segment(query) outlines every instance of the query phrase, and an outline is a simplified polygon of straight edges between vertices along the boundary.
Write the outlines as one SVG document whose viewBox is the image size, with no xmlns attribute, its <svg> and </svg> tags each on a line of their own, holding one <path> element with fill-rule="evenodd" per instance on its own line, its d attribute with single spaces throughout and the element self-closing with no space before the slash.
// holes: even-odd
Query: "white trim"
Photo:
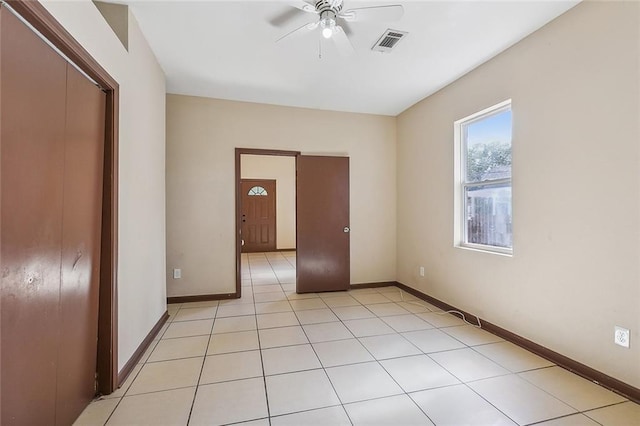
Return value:
<svg viewBox="0 0 640 426">
<path fill-rule="evenodd" d="M 480 111 L 458 120 L 454 123 L 455 125 L 468 124 L 477 121 L 482 118 L 486 115 L 498 113 L 511 108 L 512 99 L 508 99 L 497 104 L 484 109 Z"/>
<path fill-rule="evenodd" d="M 495 246 L 489 246 L 477 244 L 468 243 L 463 245 L 461 244 L 456 246 L 456 248 L 472 251 L 504 256 L 507 257 L 513 257 L 513 251 L 514 250 Z"/>
<path fill-rule="evenodd" d="M 467 249 L 482 252 L 509 256 L 513 256 L 513 248 L 509 248 L 471 243 L 467 243 L 466 202 L 465 195 L 468 188 L 509 184 L 512 189 L 512 178 L 504 178 L 474 182 L 466 182 L 466 160 L 464 155 L 467 151 L 466 142 L 466 129 L 468 125 L 485 118 L 512 109 L 512 100 L 508 99 L 497 104 L 467 116 L 454 122 L 454 247 Z"/>
<path fill-rule="evenodd" d="M 465 187 L 470 188 L 486 186 L 493 186 L 501 184 L 509 183 L 510 184 L 512 180 L 511 178 L 503 178 L 499 179 L 489 180 L 475 182 L 465 183 L 460 183 Z"/>
<path fill-rule="evenodd" d="M 454 247 L 458 247 L 463 240 L 462 230 L 464 229 L 464 214 L 461 213 L 463 208 L 464 202 L 462 191 L 462 177 L 465 173 L 462 171 L 461 152 L 461 145 L 460 141 L 461 137 L 461 127 L 457 120 L 454 124 Z"/>
</svg>

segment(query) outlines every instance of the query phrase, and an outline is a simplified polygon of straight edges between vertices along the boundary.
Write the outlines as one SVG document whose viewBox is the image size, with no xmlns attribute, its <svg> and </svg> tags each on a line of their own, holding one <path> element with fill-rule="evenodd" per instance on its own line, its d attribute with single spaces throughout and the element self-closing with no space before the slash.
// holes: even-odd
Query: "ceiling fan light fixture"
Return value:
<svg viewBox="0 0 640 426">
<path fill-rule="evenodd" d="M 336 22 L 335 19 L 329 18 L 324 18 L 320 21 L 320 25 L 322 29 L 322 34 L 324 38 L 329 39 L 333 34 L 336 26 Z"/>
</svg>

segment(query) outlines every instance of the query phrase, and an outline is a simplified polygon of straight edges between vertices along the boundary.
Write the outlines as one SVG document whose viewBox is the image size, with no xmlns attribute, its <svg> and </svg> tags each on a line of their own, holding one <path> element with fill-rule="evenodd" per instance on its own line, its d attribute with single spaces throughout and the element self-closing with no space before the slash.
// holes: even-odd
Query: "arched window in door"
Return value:
<svg viewBox="0 0 640 426">
<path fill-rule="evenodd" d="M 266 190 L 266 189 L 261 186 L 254 186 L 248 191 L 248 195 L 251 196 L 267 196 L 268 194 Z"/>
</svg>

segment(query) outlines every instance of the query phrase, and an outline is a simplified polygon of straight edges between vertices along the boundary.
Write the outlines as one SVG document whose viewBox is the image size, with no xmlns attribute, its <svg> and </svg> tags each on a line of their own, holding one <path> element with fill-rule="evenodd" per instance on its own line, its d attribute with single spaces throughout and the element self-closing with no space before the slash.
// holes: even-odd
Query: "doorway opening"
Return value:
<svg viewBox="0 0 640 426">
<path fill-rule="evenodd" d="M 296 254 L 288 259 L 276 259 L 283 265 L 295 259 L 295 279 L 287 276 L 287 282 L 296 293 L 311 293 L 346 290 L 350 289 L 350 239 L 349 208 L 349 158 L 345 156 L 301 155 L 300 152 L 236 148 L 236 299 L 242 296 L 242 280 L 249 277 L 248 271 L 242 272 L 243 266 L 248 267 L 251 253 L 246 253 L 243 261 L 243 239 L 251 232 L 242 228 L 248 213 L 243 213 L 243 205 L 244 191 L 259 193 L 267 192 L 264 187 L 253 185 L 243 189 L 242 178 L 262 178 L 266 176 L 243 176 L 242 157 L 261 156 L 274 156 L 295 157 L 295 166 L 294 203 L 295 219 L 292 223 Z M 282 248 L 281 243 L 282 227 L 278 224 L 277 247 Z M 259 261 L 263 263 L 271 264 L 268 255 Z M 270 279 L 276 277 L 264 277 Z"/>
<path fill-rule="evenodd" d="M 247 257 L 253 256 L 256 261 L 263 260 L 267 262 L 267 255 L 273 259 L 282 257 L 286 253 L 292 254 L 296 246 L 296 209 L 295 205 L 296 183 L 296 169 L 297 157 L 300 153 L 296 151 L 289 151 L 236 148 L 236 297 L 241 298 L 243 276 L 248 277 L 248 270 L 242 271 L 248 267 Z M 293 263 L 295 268 L 295 257 L 288 257 Z"/>
</svg>

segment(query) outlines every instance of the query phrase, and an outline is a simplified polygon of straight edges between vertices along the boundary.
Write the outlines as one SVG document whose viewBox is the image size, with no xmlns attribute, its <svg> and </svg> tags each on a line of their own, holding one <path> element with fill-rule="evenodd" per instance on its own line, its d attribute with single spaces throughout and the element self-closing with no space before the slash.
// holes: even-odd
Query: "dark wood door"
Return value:
<svg viewBox="0 0 640 426">
<path fill-rule="evenodd" d="M 69 64 L 67 74 L 64 185 L 60 311 L 60 337 L 58 357 L 56 424 L 61 425 L 71 424 L 95 396 L 95 380 L 97 348 L 100 239 L 102 196 L 102 179 L 105 126 L 106 95 Z"/>
<path fill-rule="evenodd" d="M 2 125 L 0 129 L 1 217 L 0 257 L 2 261 L 0 374 L 2 425 L 38 425 L 71 424 L 94 395 L 97 342 L 97 290 L 102 174 L 102 144 L 104 140 L 105 97 L 101 90 L 94 86 L 5 8 L 0 7 L 0 109 L 2 113 Z"/>
<path fill-rule="evenodd" d="M 297 161 L 297 288 L 297 293 L 347 290 L 350 285 L 349 184 L 349 157 L 298 156 Z"/>
<path fill-rule="evenodd" d="M 243 179 L 241 182 L 242 199 L 242 237 L 244 244 L 242 247 L 242 252 L 267 252 L 276 250 L 276 180 Z"/>
<path fill-rule="evenodd" d="M 55 418 L 61 256 L 66 78 L 66 62 L 4 8 L 0 7 L 0 107 L 2 118 L 0 133 L 1 155 L 1 238 L 2 284 L 1 307 L 1 392 L 2 425 L 51 425 Z"/>
</svg>

